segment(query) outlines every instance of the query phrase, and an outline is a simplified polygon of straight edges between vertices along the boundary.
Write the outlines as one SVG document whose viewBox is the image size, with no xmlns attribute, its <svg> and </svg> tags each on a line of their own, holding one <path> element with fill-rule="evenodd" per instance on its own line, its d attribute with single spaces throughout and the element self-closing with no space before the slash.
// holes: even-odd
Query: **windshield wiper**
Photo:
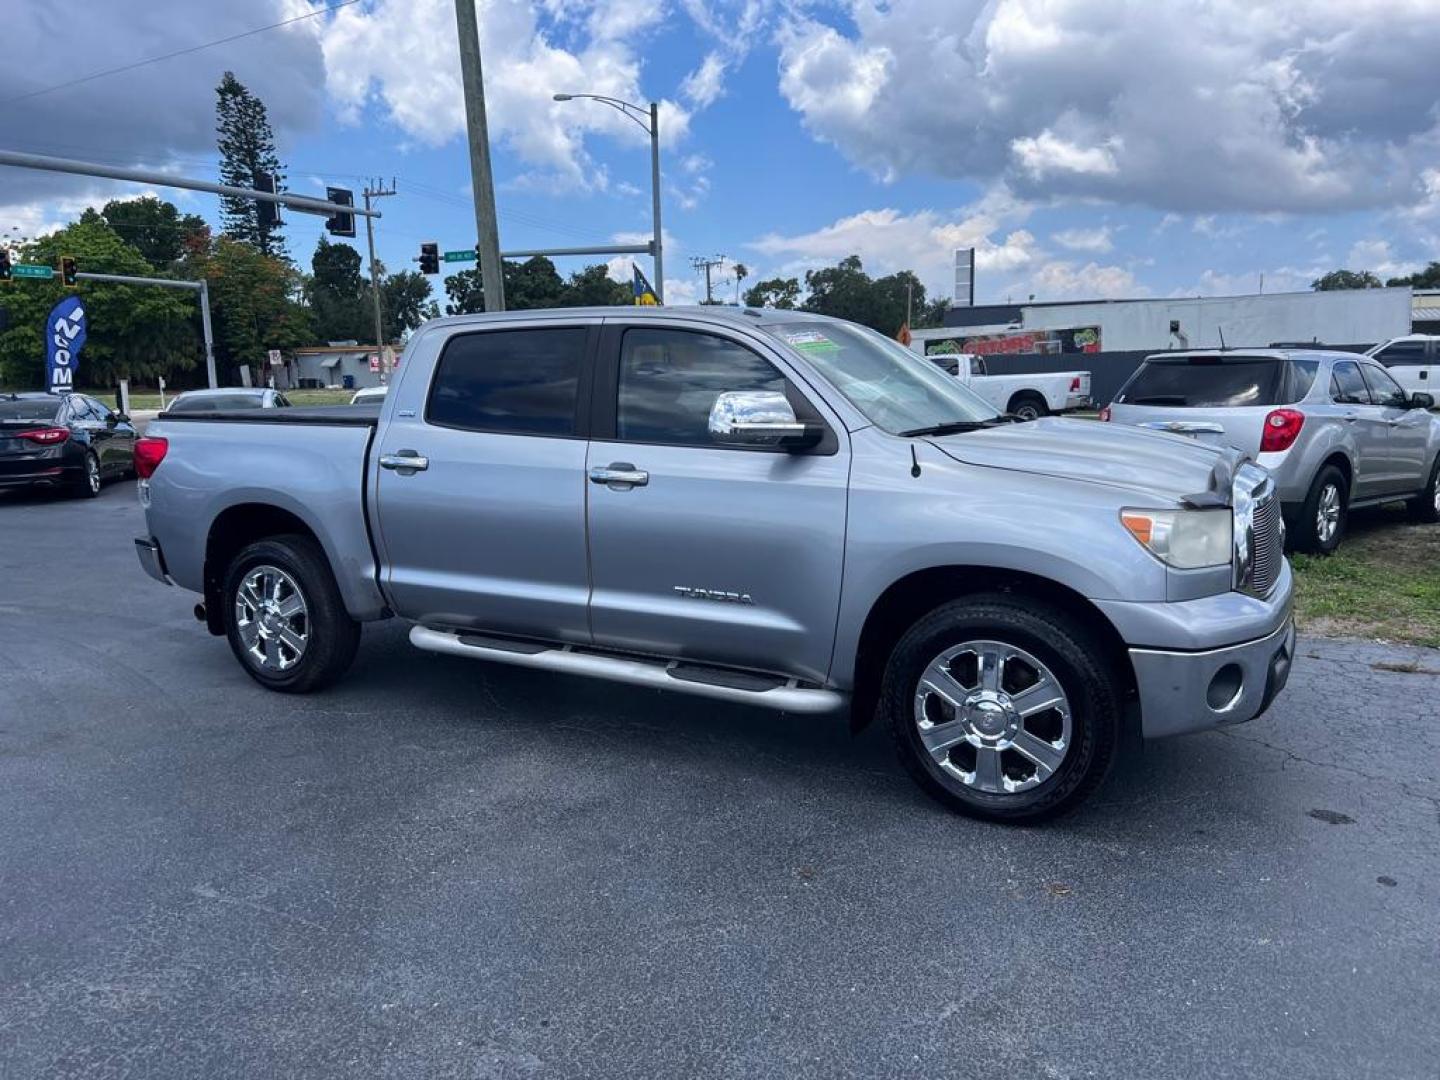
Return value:
<svg viewBox="0 0 1440 1080">
<path fill-rule="evenodd" d="M 1009 413 L 984 420 L 951 421 L 899 432 L 900 437 L 912 437 L 932 435 L 942 435 L 986 429 L 1015 422 L 1015 418 Z"/>
</svg>

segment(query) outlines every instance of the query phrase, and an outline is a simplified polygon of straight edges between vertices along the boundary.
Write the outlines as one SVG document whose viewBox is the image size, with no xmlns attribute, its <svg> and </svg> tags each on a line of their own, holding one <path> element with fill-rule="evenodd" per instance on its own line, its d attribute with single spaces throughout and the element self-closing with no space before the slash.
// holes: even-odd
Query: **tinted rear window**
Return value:
<svg viewBox="0 0 1440 1080">
<path fill-rule="evenodd" d="M 1147 406 L 1204 408 L 1209 407 L 1271 406 L 1291 404 L 1303 398 L 1312 385 L 1319 361 L 1305 359 L 1291 360 L 1243 356 L 1235 357 L 1145 361 L 1115 399 L 1119 403 Z"/>
<path fill-rule="evenodd" d="M 263 403 L 260 395 L 246 394 L 183 396 L 171 403 L 167 411 L 176 413 L 223 409 L 259 408 Z"/>
<path fill-rule="evenodd" d="M 17 401 L 7 400 L 0 400 L 0 421 L 49 421 L 54 419 L 58 410 L 58 402 L 54 399 L 22 399 Z"/>
<path fill-rule="evenodd" d="M 589 332 L 583 327 L 482 332 L 457 336 L 444 348 L 432 386 L 425 419 L 432 424 L 477 431 L 556 436 L 575 434 L 579 378 Z"/>
</svg>

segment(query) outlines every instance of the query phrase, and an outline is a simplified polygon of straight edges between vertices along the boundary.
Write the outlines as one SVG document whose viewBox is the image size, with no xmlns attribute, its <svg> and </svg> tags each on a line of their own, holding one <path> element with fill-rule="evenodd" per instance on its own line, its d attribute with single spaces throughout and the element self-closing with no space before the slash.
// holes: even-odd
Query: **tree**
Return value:
<svg viewBox="0 0 1440 1080">
<path fill-rule="evenodd" d="M 1414 288 L 1435 289 L 1440 289 L 1440 262 L 1432 261 L 1424 270 L 1408 276 L 1391 278 L 1386 283 L 1390 286 L 1410 286 Z"/>
<path fill-rule="evenodd" d="M 907 293 L 915 310 L 924 310 L 926 302 L 924 286 L 911 271 L 902 271 L 877 280 L 865 273 L 859 257 L 851 254 L 834 267 L 806 272 L 805 279 L 808 295 L 801 307 L 805 310 L 858 322 L 889 336 L 894 335 L 906 319 Z"/>
<path fill-rule="evenodd" d="M 74 290 L 67 289 L 56 279 L 12 285 L 5 292 L 5 305 L 9 313 L 8 328 L 0 333 L 0 383 L 22 388 L 43 386 L 45 349 L 44 324 L 49 311 L 63 297 L 73 292 L 82 298 L 88 321 L 87 341 L 79 357 L 78 387 L 111 387 L 117 379 L 180 374 L 196 366 L 203 354 L 200 342 L 198 308 L 192 294 L 164 288 L 84 281 Z M 139 276 L 154 275 L 150 264 L 95 213 L 19 250 L 17 261 L 56 266 L 62 255 L 74 256 L 81 270 Z"/>
<path fill-rule="evenodd" d="M 223 234 L 182 264 L 186 277 L 204 277 L 209 280 L 218 362 L 225 367 L 264 365 L 269 349 L 290 350 L 315 341 L 315 330 L 311 313 L 304 301 L 304 283 L 295 267 L 283 259 L 263 255 L 253 247 Z"/>
<path fill-rule="evenodd" d="M 508 260 L 503 263 L 507 307 L 513 310 L 562 307 L 627 305 L 633 302 L 632 287 L 609 278 L 606 264 L 595 264 L 572 275 L 568 282 L 564 281 L 548 257 L 535 256 L 522 263 Z M 452 315 L 484 311 L 484 295 L 480 272 L 476 269 L 463 271 L 444 279 L 447 296 L 446 313 Z"/>
<path fill-rule="evenodd" d="M 172 203 L 150 196 L 140 198 L 109 201 L 98 213 L 92 208 L 84 210 L 80 220 L 86 222 L 102 220 L 141 255 L 152 268 L 162 271 L 168 269 L 185 254 L 187 239 L 207 236 L 209 227 L 199 215 L 190 214 L 182 215 Z"/>
<path fill-rule="evenodd" d="M 1371 271 L 1354 271 L 1343 269 L 1337 269 L 1326 274 L 1312 282 L 1311 288 L 1316 291 L 1326 291 L 1380 288 L 1383 282 Z"/>
<path fill-rule="evenodd" d="M 438 305 L 431 297 L 431 284 L 425 276 L 415 271 L 402 271 L 382 278 L 381 288 L 382 312 L 385 338 L 389 342 L 398 341 L 425 321 L 439 315 Z"/>
<path fill-rule="evenodd" d="M 744 279 L 749 276 L 750 272 L 749 268 L 743 263 L 738 262 L 734 264 L 733 272 L 736 284 L 736 301 L 739 302 L 742 284 Z"/>
<path fill-rule="evenodd" d="M 268 173 L 275 177 L 277 191 L 283 187 L 284 173 L 276 152 L 273 134 L 264 103 L 227 71 L 217 88 L 216 127 L 221 158 L 220 181 L 225 185 L 253 188 L 256 173 Z M 225 234 L 253 247 L 263 255 L 287 257 L 280 225 L 262 226 L 254 199 L 221 196 L 221 215 Z"/>
<path fill-rule="evenodd" d="M 373 310 L 368 285 L 361 276 L 361 257 L 355 249 L 343 243 L 330 243 L 323 234 L 319 239 L 312 260 L 312 275 L 305 284 L 305 291 L 313 315 L 316 334 L 325 341 L 369 341 L 373 336 Z"/>
<path fill-rule="evenodd" d="M 585 306 L 617 306 L 634 304 L 633 286 L 616 282 L 609 275 L 606 264 L 595 264 L 573 274 L 567 283 L 560 306 L 570 307 Z"/>
<path fill-rule="evenodd" d="M 746 306 L 754 308 L 769 307 L 780 309 L 795 309 L 799 297 L 800 287 L 798 280 L 794 277 L 781 279 L 777 277 L 760 281 L 744 293 L 744 302 Z"/>
</svg>

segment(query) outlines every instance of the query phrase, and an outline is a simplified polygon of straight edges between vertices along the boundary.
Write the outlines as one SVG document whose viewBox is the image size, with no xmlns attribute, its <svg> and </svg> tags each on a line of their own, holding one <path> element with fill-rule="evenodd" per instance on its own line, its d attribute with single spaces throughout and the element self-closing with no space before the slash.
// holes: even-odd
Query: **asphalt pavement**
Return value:
<svg viewBox="0 0 1440 1080">
<path fill-rule="evenodd" d="M 333 691 L 299 699 L 261 691 L 190 615 L 196 598 L 143 576 L 130 542 L 143 528 L 131 483 L 87 501 L 0 494 L 0 1077 L 718 1077 L 805 1076 L 1437 1078 L 1440 1053 L 1440 653 L 1303 638 L 1290 688 L 1267 716 L 1244 727 L 1146 746 L 1081 812 L 1052 825 L 1024 830 L 970 822 L 933 805 L 904 777 L 879 729 L 852 738 L 844 725 L 411 651 L 398 623 L 369 626 L 352 674 Z"/>
</svg>

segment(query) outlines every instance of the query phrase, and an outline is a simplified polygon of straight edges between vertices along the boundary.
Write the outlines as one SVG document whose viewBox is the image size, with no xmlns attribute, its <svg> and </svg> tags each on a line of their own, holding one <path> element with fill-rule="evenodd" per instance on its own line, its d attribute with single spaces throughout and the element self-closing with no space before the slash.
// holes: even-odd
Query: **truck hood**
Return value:
<svg viewBox="0 0 1440 1080">
<path fill-rule="evenodd" d="M 1168 502 L 1188 502 L 1198 505 L 1229 505 L 1232 474 L 1244 458 L 1235 450 L 1202 444 L 1190 438 L 1094 421 L 1045 418 L 1035 421 L 930 439 L 934 446 L 956 460 L 968 464 L 1099 484 L 1126 489 Z"/>
</svg>

